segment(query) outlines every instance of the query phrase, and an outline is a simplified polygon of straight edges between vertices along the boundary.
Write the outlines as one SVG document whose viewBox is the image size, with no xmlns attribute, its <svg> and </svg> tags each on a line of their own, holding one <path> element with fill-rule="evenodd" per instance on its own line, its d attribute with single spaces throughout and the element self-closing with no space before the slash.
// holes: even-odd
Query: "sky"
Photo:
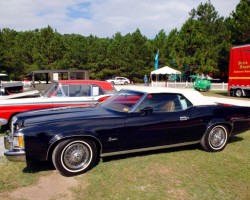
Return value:
<svg viewBox="0 0 250 200">
<path fill-rule="evenodd" d="M 44 28 L 50 26 L 58 32 L 62 34 L 79 34 L 86 36 L 93 35 L 99 37 L 112 37 L 115 33 L 119 32 L 123 35 L 134 32 L 138 28 L 147 38 L 152 39 L 158 34 L 160 30 L 164 30 L 166 34 L 175 28 L 180 29 L 183 24 L 189 17 L 189 12 L 194 8 L 196 9 L 200 3 L 204 3 L 209 0 L 0 0 L 0 29 L 9 28 L 18 31 L 26 31 Z M 240 0 L 210 0 L 215 9 L 220 16 L 227 17 L 235 10 L 237 4 L 239 4 Z"/>
</svg>

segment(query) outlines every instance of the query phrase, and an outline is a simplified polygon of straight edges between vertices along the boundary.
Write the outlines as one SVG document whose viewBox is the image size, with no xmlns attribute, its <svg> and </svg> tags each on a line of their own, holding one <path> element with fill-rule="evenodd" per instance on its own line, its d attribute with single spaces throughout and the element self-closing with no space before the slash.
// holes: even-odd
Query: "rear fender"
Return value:
<svg viewBox="0 0 250 200">
<path fill-rule="evenodd" d="M 229 131 L 230 136 L 232 131 L 233 125 L 231 122 L 227 121 L 223 118 L 215 118 L 217 119 L 212 119 L 207 125 L 206 130 L 208 130 L 212 127 L 216 125 L 221 124 L 226 125 Z"/>
</svg>

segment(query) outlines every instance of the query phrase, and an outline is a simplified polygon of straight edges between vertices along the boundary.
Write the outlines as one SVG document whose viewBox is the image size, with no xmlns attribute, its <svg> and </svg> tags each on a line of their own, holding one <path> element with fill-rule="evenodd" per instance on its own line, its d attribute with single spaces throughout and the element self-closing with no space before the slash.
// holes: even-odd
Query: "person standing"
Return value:
<svg viewBox="0 0 250 200">
<path fill-rule="evenodd" d="M 144 77 L 144 85 L 147 86 L 148 86 L 148 78 L 146 74 Z"/>
</svg>

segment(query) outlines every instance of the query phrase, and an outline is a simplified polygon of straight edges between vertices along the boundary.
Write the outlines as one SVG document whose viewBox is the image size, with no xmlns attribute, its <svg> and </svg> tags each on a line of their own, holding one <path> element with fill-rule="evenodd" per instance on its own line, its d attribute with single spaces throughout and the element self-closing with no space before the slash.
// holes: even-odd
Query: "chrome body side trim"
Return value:
<svg viewBox="0 0 250 200">
<path fill-rule="evenodd" d="M 125 151 L 121 151 L 108 153 L 104 153 L 99 156 L 103 157 L 107 157 L 110 156 L 126 154 L 133 153 L 148 151 L 155 150 L 165 149 L 175 147 L 190 145 L 195 144 L 197 144 L 201 141 L 199 140 L 200 141 L 196 141 L 190 142 L 182 143 L 170 145 L 166 145 L 154 147 L 145 148 L 129 150 Z"/>
</svg>

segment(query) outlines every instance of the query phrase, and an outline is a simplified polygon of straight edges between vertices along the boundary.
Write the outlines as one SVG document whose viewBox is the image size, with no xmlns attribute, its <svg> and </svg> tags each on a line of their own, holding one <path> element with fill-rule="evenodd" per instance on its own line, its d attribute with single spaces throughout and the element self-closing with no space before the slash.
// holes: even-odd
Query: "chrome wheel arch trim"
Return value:
<svg viewBox="0 0 250 200">
<path fill-rule="evenodd" d="M 95 137 L 91 135 L 69 135 L 71 136 L 60 137 L 52 143 L 49 146 L 47 150 L 46 156 L 46 160 L 50 159 L 49 158 L 49 153 L 51 150 L 52 146 L 59 141 L 67 139 L 71 139 L 78 138 L 77 140 L 79 140 L 79 138 L 84 138 L 89 139 L 87 138 L 92 138 L 93 141 L 98 141 L 98 142 L 100 146 L 100 152 L 102 152 L 102 147 L 103 149 L 101 141 Z M 56 135 L 55 137 L 57 137 Z"/>
<path fill-rule="evenodd" d="M 225 121 L 221 121 L 219 122 L 213 123 L 208 126 L 205 131 L 204 134 L 211 128 L 214 126 L 218 126 L 227 125 L 231 126 L 227 128 L 230 128 L 230 130 L 228 130 L 228 137 L 230 137 L 232 132 L 234 128 L 234 127 L 233 123 L 232 123 Z"/>
</svg>

